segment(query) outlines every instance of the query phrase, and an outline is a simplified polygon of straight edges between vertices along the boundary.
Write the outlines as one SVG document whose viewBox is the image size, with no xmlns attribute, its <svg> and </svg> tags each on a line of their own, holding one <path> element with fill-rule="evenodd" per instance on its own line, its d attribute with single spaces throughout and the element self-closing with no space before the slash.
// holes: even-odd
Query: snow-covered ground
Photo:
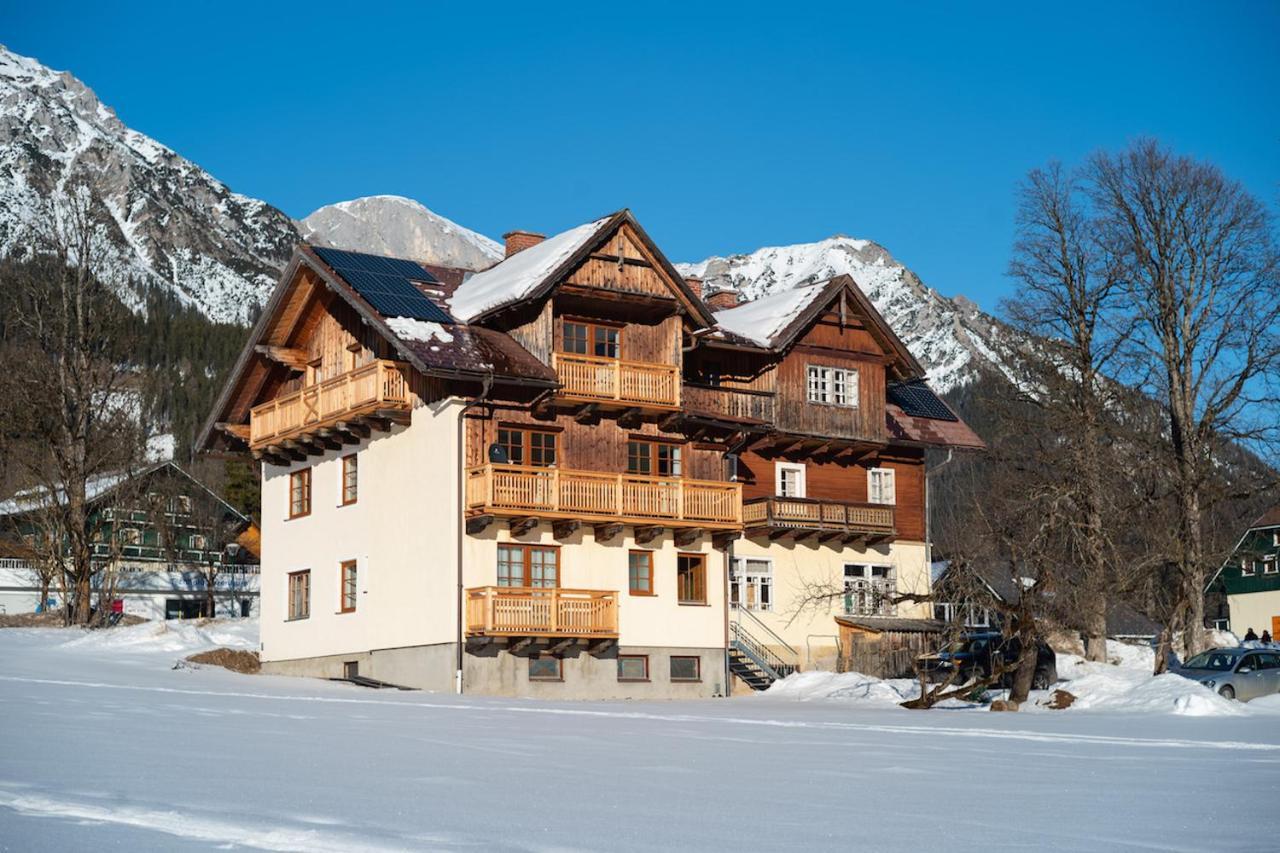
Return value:
<svg viewBox="0 0 1280 853">
<path fill-rule="evenodd" d="M 1212 717 L 1181 714 L 1175 701 L 1108 711 L 1105 701 L 1062 712 L 996 714 L 972 708 L 911 713 L 895 706 L 895 684 L 865 680 L 874 701 L 856 701 L 857 686 L 836 697 L 791 686 L 753 697 L 684 703 L 556 703 L 368 690 L 322 681 L 239 675 L 213 668 L 173 668 L 176 660 L 204 647 L 257 645 L 251 621 L 204 625 L 149 625 L 93 633 L 48 629 L 0 629 L 0 849 L 19 851 L 98 849 L 181 850 L 242 848 L 280 850 L 638 850 L 642 849 L 1273 850 L 1280 814 L 1266 803 L 1280 787 L 1280 706 L 1263 701 Z M 1079 690 L 1103 665 L 1085 664 L 1068 675 Z M 1137 667 L 1112 667 L 1124 680 Z"/>
</svg>

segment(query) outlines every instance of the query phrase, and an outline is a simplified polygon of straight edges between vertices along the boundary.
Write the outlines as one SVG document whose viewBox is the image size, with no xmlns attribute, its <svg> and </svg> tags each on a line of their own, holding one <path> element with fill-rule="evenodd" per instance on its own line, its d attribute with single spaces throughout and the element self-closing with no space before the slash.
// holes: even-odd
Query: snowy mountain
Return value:
<svg viewBox="0 0 1280 853">
<path fill-rule="evenodd" d="M 66 72 L 57 72 L 0 46 L 0 255 L 21 249 L 49 203 L 84 180 L 91 182 L 106 204 L 103 220 L 108 246 L 108 271 L 128 304 L 139 305 L 142 290 L 156 285 L 215 320 L 245 323 L 271 290 L 298 237 L 290 218 L 267 203 L 234 193 L 203 169 L 152 139 L 125 126 L 82 82 Z"/>
<path fill-rule="evenodd" d="M 503 258 L 503 247 L 498 243 L 433 212 L 415 200 L 395 195 L 379 195 L 328 205 L 317 210 L 298 223 L 302 236 L 309 241 L 333 247 L 415 259 L 442 265 L 482 271 Z"/>
<path fill-rule="evenodd" d="M 850 274 L 927 370 L 932 386 L 942 393 L 971 381 L 981 369 L 1001 369 L 992 342 L 1007 332 L 1004 326 L 962 296 L 951 300 L 928 287 L 911 271 L 875 242 L 839 235 L 814 243 L 762 248 L 755 252 L 675 265 L 682 274 L 702 277 L 705 288 L 726 287 L 737 290 L 745 301 L 846 273 Z"/>
</svg>

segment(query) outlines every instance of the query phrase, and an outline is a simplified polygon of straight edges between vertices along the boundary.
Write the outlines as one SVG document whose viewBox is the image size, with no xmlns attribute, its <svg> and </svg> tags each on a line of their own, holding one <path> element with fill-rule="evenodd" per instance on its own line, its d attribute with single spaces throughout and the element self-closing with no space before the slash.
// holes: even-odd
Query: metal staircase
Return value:
<svg viewBox="0 0 1280 853">
<path fill-rule="evenodd" d="M 731 672 L 755 691 L 766 689 L 776 681 L 799 670 L 799 656 L 795 649 L 788 644 L 749 610 L 734 606 L 730 627 L 729 662 Z"/>
</svg>

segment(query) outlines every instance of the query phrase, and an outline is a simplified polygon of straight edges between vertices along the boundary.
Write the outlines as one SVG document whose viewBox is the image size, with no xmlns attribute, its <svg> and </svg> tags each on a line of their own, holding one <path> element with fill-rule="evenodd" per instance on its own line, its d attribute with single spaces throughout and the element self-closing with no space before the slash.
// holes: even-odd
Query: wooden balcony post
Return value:
<svg viewBox="0 0 1280 853">
<path fill-rule="evenodd" d="M 549 630 L 554 635 L 558 629 L 559 623 L 560 597 L 560 591 L 557 589 L 552 589 L 551 596 L 549 617 L 550 623 Z"/>
</svg>

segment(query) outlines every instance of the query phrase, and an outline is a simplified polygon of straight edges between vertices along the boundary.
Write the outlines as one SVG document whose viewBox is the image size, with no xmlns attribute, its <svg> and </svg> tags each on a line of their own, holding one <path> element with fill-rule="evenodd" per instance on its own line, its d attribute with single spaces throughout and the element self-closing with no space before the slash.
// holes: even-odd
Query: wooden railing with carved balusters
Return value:
<svg viewBox="0 0 1280 853">
<path fill-rule="evenodd" d="M 895 531 L 894 507 L 889 505 L 862 503 L 852 503 L 788 497 L 765 497 L 746 502 L 743 507 L 743 524 L 745 528 L 762 527 L 841 531 L 874 535 L 893 535 Z"/>
<path fill-rule="evenodd" d="M 624 360 L 576 354 L 553 353 L 553 366 L 563 387 L 560 393 L 564 397 L 665 408 L 679 408 L 681 383 L 678 369 L 675 365 Z"/>
<path fill-rule="evenodd" d="M 741 509 L 741 484 L 720 482 L 513 465 L 490 464 L 467 469 L 466 497 L 468 510 L 510 515 L 523 514 L 697 527 L 733 528 L 739 525 Z"/>
<path fill-rule="evenodd" d="M 250 422 L 250 446 L 255 449 L 303 434 L 315 428 L 379 410 L 409 410 L 411 403 L 406 364 L 387 360 L 377 360 L 252 408 Z"/>
<path fill-rule="evenodd" d="M 771 392 L 725 386 L 694 384 L 685 382 L 682 391 L 683 409 L 690 415 L 719 416 L 742 421 L 756 421 L 768 423 L 774 421 L 774 408 L 775 394 Z"/>
<path fill-rule="evenodd" d="M 486 586 L 467 590 L 467 634 L 474 636 L 525 636 L 614 638 L 618 636 L 617 592 L 610 591 L 571 589 Z"/>
</svg>

